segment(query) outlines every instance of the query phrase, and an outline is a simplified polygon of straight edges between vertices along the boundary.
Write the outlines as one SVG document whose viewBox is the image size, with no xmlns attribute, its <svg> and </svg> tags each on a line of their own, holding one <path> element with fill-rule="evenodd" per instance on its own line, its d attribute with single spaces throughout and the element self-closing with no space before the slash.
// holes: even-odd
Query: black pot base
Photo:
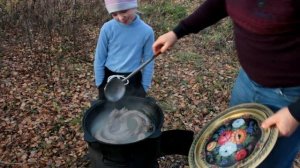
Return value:
<svg viewBox="0 0 300 168">
<path fill-rule="evenodd" d="M 193 140 L 194 133 L 192 131 L 182 130 L 170 130 L 168 131 L 163 131 L 159 137 L 153 138 L 148 138 L 140 142 L 128 145 L 111 145 L 103 144 L 96 142 L 88 142 L 88 152 L 91 163 L 91 167 L 96 168 L 158 168 L 157 158 L 167 155 L 172 155 L 176 154 L 188 156 L 188 153 Z"/>
</svg>

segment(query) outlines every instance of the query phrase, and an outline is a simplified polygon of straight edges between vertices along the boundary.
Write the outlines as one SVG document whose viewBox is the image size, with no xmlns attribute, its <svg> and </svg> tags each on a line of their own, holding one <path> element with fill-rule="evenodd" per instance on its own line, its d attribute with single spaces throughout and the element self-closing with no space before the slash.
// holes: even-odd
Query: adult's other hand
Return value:
<svg viewBox="0 0 300 168">
<path fill-rule="evenodd" d="M 291 114 L 288 108 L 286 107 L 284 107 L 274 114 L 268 118 L 262 123 L 261 127 L 265 129 L 269 128 L 272 126 L 276 126 L 279 131 L 280 136 L 288 136 L 292 134 L 296 129 L 299 125 L 299 123 Z"/>
</svg>

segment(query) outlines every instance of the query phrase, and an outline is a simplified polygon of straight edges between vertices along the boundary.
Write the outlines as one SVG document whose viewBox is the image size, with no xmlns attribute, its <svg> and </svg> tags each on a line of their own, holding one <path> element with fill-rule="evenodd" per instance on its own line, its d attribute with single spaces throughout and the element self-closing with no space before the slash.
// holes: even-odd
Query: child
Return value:
<svg viewBox="0 0 300 168">
<path fill-rule="evenodd" d="M 154 33 L 152 28 L 144 22 L 141 19 L 137 14 L 137 0 L 105 0 L 105 5 L 108 12 L 113 18 L 113 19 L 105 23 L 101 29 L 95 53 L 94 65 L 95 81 L 99 91 L 99 99 L 105 99 L 104 90 L 108 78 L 113 75 L 121 75 L 125 77 L 139 67 L 144 62 L 153 57 L 152 45 L 154 41 Z M 154 61 L 152 61 L 141 71 L 129 79 L 129 84 L 126 85 L 126 91 L 125 96 L 132 96 L 145 97 L 151 83 L 154 70 Z"/>
</svg>

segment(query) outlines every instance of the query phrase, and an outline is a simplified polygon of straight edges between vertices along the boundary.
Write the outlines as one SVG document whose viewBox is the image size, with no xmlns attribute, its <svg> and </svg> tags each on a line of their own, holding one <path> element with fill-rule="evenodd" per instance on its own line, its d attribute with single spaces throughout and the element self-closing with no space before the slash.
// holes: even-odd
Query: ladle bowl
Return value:
<svg viewBox="0 0 300 168">
<path fill-rule="evenodd" d="M 104 93 L 107 99 L 112 102 L 115 102 L 119 100 L 125 95 L 126 89 L 125 83 L 121 79 L 117 78 L 112 78 L 105 87 L 104 89 Z"/>
<path fill-rule="evenodd" d="M 153 61 L 155 57 L 156 57 L 161 53 L 159 53 L 155 55 L 150 59 L 149 59 L 138 67 L 136 70 L 131 73 L 126 77 L 122 79 L 116 77 L 109 79 L 104 89 L 104 94 L 107 100 L 111 101 L 112 102 L 116 102 L 120 100 L 125 94 L 126 90 L 126 86 L 128 83 L 128 79 L 134 75 L 138 72 L 148 64 L 152 61 Z"/>
</svg>

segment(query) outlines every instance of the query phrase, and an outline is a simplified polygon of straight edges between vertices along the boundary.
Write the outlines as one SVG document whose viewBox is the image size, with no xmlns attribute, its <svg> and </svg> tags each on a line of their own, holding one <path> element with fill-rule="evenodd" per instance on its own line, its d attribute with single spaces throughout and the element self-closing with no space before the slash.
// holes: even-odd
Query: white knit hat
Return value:
<svg viewBox="0 0 300 168">
<path fill-rule="evenodd" d="M 110 13 L 119 11 L 124 10 L 135 8 L 137 8 L 138 4 L 137 6 L 137 0 L 105 0 L 105 5 L 108 12 Z"/>
</svg>

